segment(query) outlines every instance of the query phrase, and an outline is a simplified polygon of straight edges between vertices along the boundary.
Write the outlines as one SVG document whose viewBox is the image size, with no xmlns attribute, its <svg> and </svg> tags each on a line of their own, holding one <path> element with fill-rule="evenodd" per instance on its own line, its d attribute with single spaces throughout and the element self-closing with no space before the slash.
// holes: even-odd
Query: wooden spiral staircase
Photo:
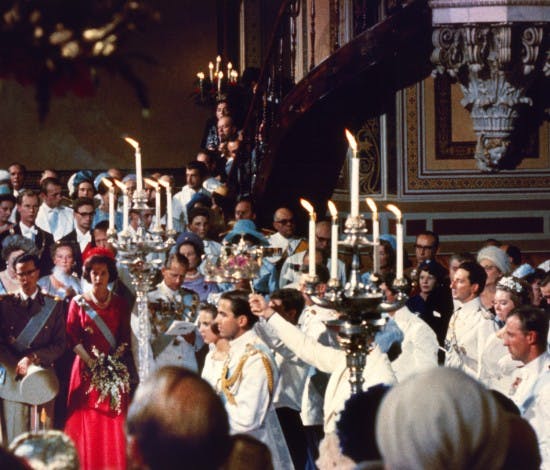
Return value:
<svg viewBox="0 0 550 470">
<path fill-rule="evenodd" d="M 232 178 L 239 194 L 250 194 L 258 201 L 259 213 L 269 217 L 274 209 L 282 205 L 296 206 L 300 197 L 308 199 L 324 214 L 327 200 L 333 192 L 346 155 L 347 145 L 344 135 L 344 128 L 356 129 L 369 118 L 381 115 L 393 106 L 395 92 L 427 77 L 433 68 L 430 63 L 431 43 L 431 11 L 426 0 L 415 0 L 393 9 L 385 19 L 364 30 L 311 70 L 302 80 L 294 85 L 292 23 L 295 1 L 287 0 L 282 3 L 271 40 L 269 51 L 262 69 L 258 86 L 247 115 L 244 130 L 244 145 Z"/>
</svg>

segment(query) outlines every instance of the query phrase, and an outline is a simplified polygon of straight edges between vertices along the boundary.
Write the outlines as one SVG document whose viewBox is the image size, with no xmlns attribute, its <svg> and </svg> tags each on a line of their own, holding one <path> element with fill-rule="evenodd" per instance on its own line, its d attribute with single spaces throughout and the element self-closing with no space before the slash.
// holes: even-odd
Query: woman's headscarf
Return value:
<svg viewBox="0 0 550 470">
<path fill-rule="evenodd" d="M 479 383 L 458 369 L 446 368 L 436 368 L 411 377 L 390 390 L 383 401 L 377 417 L 376 432 L 377 441 L 386 467 L 392 470 L 407 469 L 424 469 L 437 470 L 452 469 L 483 470 L 500 467 L 507 453 L 508 439 L 508 420 L 493 396 Z"/>
</svg>

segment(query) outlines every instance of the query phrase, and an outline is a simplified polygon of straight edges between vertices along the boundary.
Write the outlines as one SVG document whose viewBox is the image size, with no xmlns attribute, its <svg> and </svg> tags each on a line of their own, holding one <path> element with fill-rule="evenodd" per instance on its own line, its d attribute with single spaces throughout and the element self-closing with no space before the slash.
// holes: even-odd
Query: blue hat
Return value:
<svg viewBox="0 0 550 470">
<path fill-rule="evenodd" d="M 199 236 L 192 232 L 187 231 L 179 234 L 176 240 L 176 251 L 179 251 L 180 246 L 184 244 L 190 244 L 194 246 L 197 253 L 201 257 L 204 253 L 204 244 L 202 240 Z"/>
<path fill-rule="evenodd" d="M 200 203 L 205 206 L 209 208 L 212 206 L 212 202 L 211 198 L 207 195 L 201 192 L 197 192 L 191 197 L 190 201 L 186 204 L 186 209 L 188 212 L 193 208 L 195 204 Z"/>
<path fill-rule="evenodd" d="M 136 181 L 137 179 L 137 178 L 136 174 L 131 173 L 126 175 L 125 175 L 122 180 L 122 182 L 131 181 Z"/>
<path fill-rule="evenodd" d="M 384 240 L 386 241 L 390 244 L 394 251 L 396 251 L 396 239 L 394 235 L 388 234 L 381 234 L 379 237 L 380 240 Z"/>
<path fill-rule="evenodd" d="M 84 181 L 93 181 L 93 174 L 91 170 L 81 170 L 76 173 L 73 182 L 75 188 L 81 183 Z"/>
<path fill-rule="evenodd" d="M 9 194 L 11 194 L 11 190 L 9 186 L 7 184 L 1 183 L 0 186 L 0 195 Z"/>
<path fill-rule="evenodd" d="M 106 172 L 102 172 L 97 175 L 93 183 L 96 190 L 97 191 L 99 191 L 99 187 L 101 183 L 103 178 L 108 178 L 111 176 Z"/>
<path fill-rule="evenodd" d="M 252 220 L 246 219 L 242 219 L 237 221 L 230 232 L 224 237 L 224 241 L 231 243 L 237 243 L 241 236 L 247 236 L 252 237 L 257 244 L 265 246 L 269 245 L 269 243 L 265 236 L 259 231 L 257 229 L 255 224 Z"/>
<path fill-rule="evenodd" d="M 535 273 L 535 268 L 529 264 L 525 263 L 521 265 L 518 268 L 513 271 L 512 276 L 519 278 L 524 278 L 534 273 Z"/>
</svg>

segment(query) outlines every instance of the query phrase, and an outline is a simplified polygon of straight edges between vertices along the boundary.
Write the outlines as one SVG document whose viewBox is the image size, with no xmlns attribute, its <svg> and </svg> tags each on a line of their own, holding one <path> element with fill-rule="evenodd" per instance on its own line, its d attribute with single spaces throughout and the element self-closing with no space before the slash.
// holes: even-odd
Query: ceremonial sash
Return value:
<svg viewBox="0 0 550 470">
<path fill-rule="evenodd" d="M 78 295 L 74 297 L 78 305 L 82 307 L 84 311 L 88 316 L 95 324 L 103 335 L 113 350 L 116 346 L 116 340 L 114 336 L 109 328 L 105 323 L 98 313 L 92 308 L 82 295 Z"/>
<path fill-rule="evenodd" d="M 29 348 L 32 343 L 38 334 L 42 329 L 50 317 L 56 305 L 54 300 L 44 296 L 44 307 L 36 315 L 32 316 L 13 344 L 13 347 L 20 353 Z"/>
<path fill-rule="evenodd" d="M 527 410 L 534 402 L 536 398 L 536 394 L 544 387 L 550 385 L 550 370 L 544 370 L 534 383 L 526 399 L 519 406 L 522 417 Z"/>
</svg>

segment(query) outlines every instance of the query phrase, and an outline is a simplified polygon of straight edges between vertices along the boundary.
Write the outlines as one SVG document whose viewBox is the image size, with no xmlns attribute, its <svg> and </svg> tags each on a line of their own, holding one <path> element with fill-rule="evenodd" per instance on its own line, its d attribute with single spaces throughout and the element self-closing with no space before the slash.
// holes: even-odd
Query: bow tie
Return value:
<svg viewBox="0 0 550 470">
<path fill-rule="evenodd" d="M 35 226 L 30 227 L 24 226 L 26 225 L 21 225 L 21 234 L 26 237 L 31 237 L 35 236 L 38 232 Z"/>
</svg>

